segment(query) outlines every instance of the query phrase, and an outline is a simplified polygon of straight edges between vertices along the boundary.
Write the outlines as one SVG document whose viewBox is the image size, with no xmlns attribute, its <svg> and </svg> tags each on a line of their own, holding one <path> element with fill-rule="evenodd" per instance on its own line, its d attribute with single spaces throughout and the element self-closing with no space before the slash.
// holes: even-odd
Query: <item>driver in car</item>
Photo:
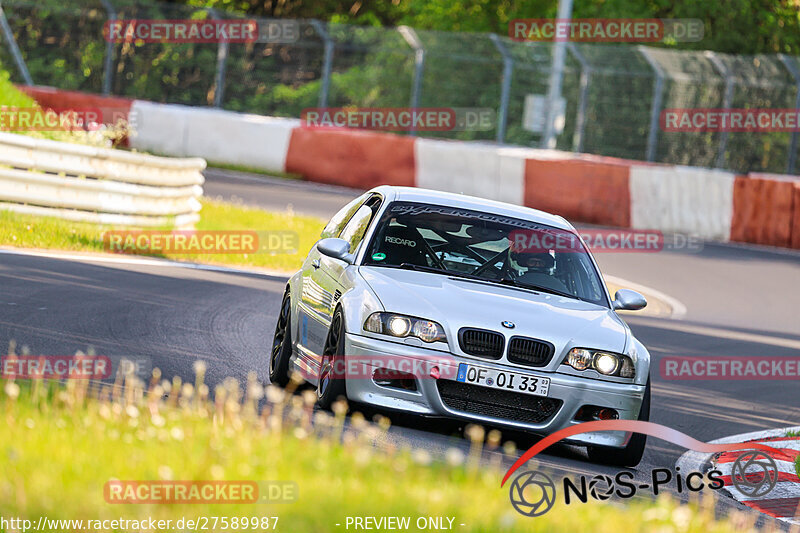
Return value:
<svg viewBox="0 0 800 533">
<path fill-rule="evenodd" d="M 513 245 L 508 249 L 509 270 L 512 278 L 522 284 L 541 287 L 563 292 L 568 292 L 568 288 L 555 275 L 556 260 L 550 253 L 541 251 L 533 252 L 516 249 Z"/>
</svg>

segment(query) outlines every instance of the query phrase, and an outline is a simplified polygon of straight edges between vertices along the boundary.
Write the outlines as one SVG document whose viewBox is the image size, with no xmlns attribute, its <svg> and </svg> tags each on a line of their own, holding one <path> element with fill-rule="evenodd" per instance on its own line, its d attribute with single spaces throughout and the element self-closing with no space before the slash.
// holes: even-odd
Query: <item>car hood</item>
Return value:
<svg viewBox="0 0 800 533">
<path fill-rule="evenodd" d="M 607 307 L 543 292 L 536 292 L 438 274 L 382 267 L 361 267 L 359 271 L 387 311 L 438 321 L 445 329 L 452 348 L 456 343 L 458 330 L 463 327 L 471 327 L 495 331 L 509 338 L 516 335 L 531 337 L 549 341 L 555 345 L 556 354 L 564 354 L 574 346 L 621 352 L 625 349 L 629 333 L 628 329 L 615 313 Z M 504 321 L 511 321 L 516 325 L 512 330 L 500 325 Z M 560 362 L 555 356 L 551 362 L 554 367 Z"/>
</svg>

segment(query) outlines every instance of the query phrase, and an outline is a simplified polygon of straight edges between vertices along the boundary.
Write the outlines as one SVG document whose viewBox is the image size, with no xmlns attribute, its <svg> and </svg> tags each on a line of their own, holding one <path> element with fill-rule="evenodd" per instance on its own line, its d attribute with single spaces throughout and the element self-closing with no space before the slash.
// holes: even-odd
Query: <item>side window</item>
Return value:
<svg viewBox="0 0 800 533">
<path fill-rule="evenodd" d="M 323 230 L 320 236 L 321 239 L 332 237 L 338 237 L 346 224 L 365 200 L 365 195 L 362 195 L 350 202 L 334 215 Z"/>
<path fill-rule="evenodd" d="M 364 236 L 374 213 L 373 209 L 367 205 L 363 205 L 357 210 L 355 214 L 346 225 L 340 236 L 344 240 L 348 241 L 350 245 L 349 252 L 354 253 Z"/>
</svg>

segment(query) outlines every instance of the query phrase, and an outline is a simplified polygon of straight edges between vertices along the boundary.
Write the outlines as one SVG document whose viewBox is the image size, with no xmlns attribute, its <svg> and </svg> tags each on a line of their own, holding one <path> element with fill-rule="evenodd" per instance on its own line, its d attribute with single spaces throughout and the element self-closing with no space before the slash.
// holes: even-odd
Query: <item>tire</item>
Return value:
<svg viewBox="0 0 800 533">
<path fill-rule="evenodd" d="M 341 308 L 337 308 L 333 316 L 330 329 L 324 346 L 317 388 L 317 397 L 319 406 L 324 409 L 329 410 L 334 402 L 341 398 L 346 398 L 346 385 L 344 376 L 334 370 L 344 368 L 340 363 L 344 350 L 345 323 Z"/>
<path fill-rule="evenodd" d="M 271 383 L 281 386 L 286 386 L 289 381 L 289 365 L 292 352 L 291 327 L 291 303 L 288 289 L 284 296 L 276 325 L 270 357 L 269 370 L 269 378 Z"/>
<path fill-rule="evenodd" d="M 627 446 L 623 448 L 617 448 L 597 446 L 588 447 L 587 451 L 589 459 L 593 462 L 613 466 L 634 468 L 639 464 L 645 451 L 647 435 L 634 432 Z M 649 421 L 650 407 L 651 385 L 648 378 L 638 420 L 643 421 Z"/>
</svg>

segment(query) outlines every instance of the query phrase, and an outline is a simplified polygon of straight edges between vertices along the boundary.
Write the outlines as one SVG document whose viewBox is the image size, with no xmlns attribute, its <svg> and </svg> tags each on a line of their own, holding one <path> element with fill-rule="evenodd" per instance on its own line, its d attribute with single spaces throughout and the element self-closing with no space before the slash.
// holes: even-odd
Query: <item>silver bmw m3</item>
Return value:
<svg viewBox="0 0 800 533">
<path fill-rule="evenodd" d="M 528 208 L 483 199 L 416 188 L 380 186 L 351 201 L 331 219 L 301 268 L 287 283 L 274 336 L 269 371 L 271 382 L 284 386 L 294 371 L 316 387 L 320 406 L 328 409 L 337 398 L 425 416 L 454 418 L 545 435 L 584 421 L 621 419 L 648 420 L 650 398 L 649 353 L 615 312 L 622 309 L 635 310 L 647 305 L 643 295 L 622 289 L 611 300 L 595 261 L 571 224 L 561 217 Z M 570 443 L 586 446 L 591 461 L 631 467 L 639 463 L 645 447 L 645 435 L 621 432 L 598 432 L 575 435 Z"/>
</svg>

